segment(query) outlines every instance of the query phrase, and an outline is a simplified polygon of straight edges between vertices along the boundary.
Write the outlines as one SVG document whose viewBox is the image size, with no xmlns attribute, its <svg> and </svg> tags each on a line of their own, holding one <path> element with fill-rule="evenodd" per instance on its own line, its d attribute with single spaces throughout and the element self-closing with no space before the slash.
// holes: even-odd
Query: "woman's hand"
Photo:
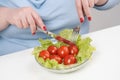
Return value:
<svg viewBox="0 0 120 80">
<path fill-rule="evenodd" d="M 30 7 L 24 7 L 22 8 L 16 8 L 12 9 L 14 8 L 8 10 L 8 13 L 6 17 L 7 18 L 7 22 L 10 24 L 15 25 L 19 28 L 24 28 L 22 29 L 27 28 L 30 26 L 31 31 L 33 35 L 35 34 L 37 27 L 37 25 L 41 27 L 41 29 L 46 30 L 46 28 L 42 20 L 38 14 Z"/>
<path fill-rule="evenodd" d="M 106 0 L 76 0 L 76 5 L 78 13 L 80 20 L 81 23 L 84 22 L 84 15 L 86 15 L 86 17 L 87 17 L 90 22 L 92 18 L 91 16 L 90 9 L 90 8 L 94 7 L 95 3 L 97 5 L 101 5 L 106 3 L 108 1 Z"/>
</svg>

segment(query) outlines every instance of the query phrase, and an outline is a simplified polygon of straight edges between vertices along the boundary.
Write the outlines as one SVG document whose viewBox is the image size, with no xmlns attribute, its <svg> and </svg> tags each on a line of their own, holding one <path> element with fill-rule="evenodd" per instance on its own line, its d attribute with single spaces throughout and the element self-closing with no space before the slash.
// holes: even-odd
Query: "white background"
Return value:
<svg viewBox="0 0 120 80">
<path fill-rule="evenodd" d="M 90 32 L 97 31 L 95 30 L 100 30 L 106 28 L 112 27 L 113 26 L 120 25 L 120 4 L 111 9 L 103 11 L 95 10 L 97 9 L 92 9 L 91 13 L 92 15 L 92 20 L 90 24 Z"/>
</svg>

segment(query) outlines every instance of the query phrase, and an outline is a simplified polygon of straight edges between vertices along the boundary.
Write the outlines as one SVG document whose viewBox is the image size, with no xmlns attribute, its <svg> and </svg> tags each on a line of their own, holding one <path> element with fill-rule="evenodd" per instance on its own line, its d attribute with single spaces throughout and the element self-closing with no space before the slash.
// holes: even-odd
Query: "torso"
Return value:
<svg viewBox="0 0 120 80">
<path fill-rule="evenodd" d="M 57 33 L 61 30 L 67 28 L 71 28 L 80 24 L 76 9 L 75 2 L 75 0 L 5 0 L 8 1 L 7 6 L 8 7 L 18 8 L 22 7 L 26 7 L 30 6 L 40 15 L 44 22 L 47 27 L 47 29 L 53 32 Z M 29 28 L 27 29 L 23 29 L 25 30 L 17 28 L 16 26 L 10 25 L 8 28 L 1 32 L 0 31 L 0 36 L 6 40 L 10 41 L 14 43 L 14 42 L 19 44 L 25 46 L 25 44 L 29 47 L 33 47 L 39 43 L 32 42 L 35 40 L 37 41 L 39 37 L 43 38 L 45 38 L 48 37 L 44 34 L 39 32 L 37 32 L 37 34 L 33 36 L 33 34 L 32 36 Z M 86 21 L 81 28 L 81 33 L 84 34 L 82 33 L 87 33 L 88 31 L 88 22 Z M 31 45 L 28 44 L 29 42 L 33 44 L 34 45 L 29 44 Z"/>
</svg>

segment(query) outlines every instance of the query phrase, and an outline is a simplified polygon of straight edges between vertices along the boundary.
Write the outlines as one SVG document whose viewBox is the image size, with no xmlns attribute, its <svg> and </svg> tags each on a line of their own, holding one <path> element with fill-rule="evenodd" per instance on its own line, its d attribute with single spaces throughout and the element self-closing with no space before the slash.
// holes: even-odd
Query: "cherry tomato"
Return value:
<svg viewBox="0 0 120 80">
<path fill-rule="evenodd" d="M 70 45 L 68 48 L 70 52 L 70 54 L 74 55 L 75 57 L 78 53 L 78 47 L 74 45 Z"/>
<path fill-rule="evenodd" d="M 66 57 L 65 55 L 64 61 L 64 65 L 66 65 L 75 64 L 76 62 L 76 58 L 72 55 L 67 55 Z"/>
<path fill-rule="evenodd" d="M 55 60 L 60 64 L 62 63 L 62 58 L 60 56 L 56 55 L 52 55 L 51 54 L 50 59 L 54 59 Z"/>
<path fill-rule="evenodd" d="M 41 57 L 45 60 L 48 58 L 50 58 L 50 54 L 47 50 L 43 50 L 39 53 L 39 57 Z"/>
<path fill-rule="evenodd" d="M 67 46 L 62 46 L 58 49 L 57 54 L 62 58 L 63 58 L 69 54 L 69 50 Z"/>
<path fill-rule="evenodd" d="M 52 45 L 47 48 L 47 49 L 49 53 L 53 55 L 57 54 L 57 47 L 53 45 Z"/>
</svg>

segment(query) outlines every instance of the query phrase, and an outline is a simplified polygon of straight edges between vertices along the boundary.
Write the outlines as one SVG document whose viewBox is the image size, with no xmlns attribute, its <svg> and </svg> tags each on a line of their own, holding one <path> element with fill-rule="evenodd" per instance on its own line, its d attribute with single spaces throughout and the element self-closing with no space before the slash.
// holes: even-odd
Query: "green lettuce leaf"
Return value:
<svg viewBox="0 0 120 80">
<path fill-rule="evenodd" d="M 48 59 L 44 61 L 45 60 L 40 57 L 39 56 L 40 51 L 45 50 L 49 47 L 47 46 L 54 45 L 58 47 L 58 48 L 63 45 L 68 45 L 62 42 L 57 41 L 56 43 L 53 42 L 49 39 L 45 39 L 45 40 L 40 38 L 39 41 L 41 45 L 34 48 L 33 53 L 35 57 L 38 62 L 39 63 L 44 64 L 42 65 L 48 68 L 57 69 L 63 68 L 66 66 L 63 64 L 58 64 L 58 62 L 57 61 Z M 82 63 L 86 60 L 90 58 L 92 54 L 95 49 L 91 44 L 91 40 L 92 42 L 91 38 L 87 37 L 86 38 L 82 38 L 80 34 L 78 37 L 78 38 L 75 43 L 79 50 L 77 57 L 76 55 L 77 63 Z M 70 29 L 64 29 L 66 30 L 62 30 L 59 34 L 61 36 L 65 38 L 66 39 L 70 39 L 72 35 L 72 31 L 74 30 Z"/>
<path fill-rule="evenodd" d="M 60 31 L 59 35 L 63 37 L 64 38 L 69 40 L 71 37 L 73 30 L 71 29 L 65 29 L 61 31 Z"/>
<path fill-rule="evenodd" d="M 80 36 L 77 40 L 76 45 L 78 46 L 79 50 L 77 57 L 78 62 L 82 62 L 81 63 L 85 61 L 85 60 L 90 58 L 91 56 L 91 55 L 95 49 L 92 45 L 91 47 L 91 44 L 90 44 L 92 40 L 88 37 L 83 39 L 81 39 Z"/>
</svg>

